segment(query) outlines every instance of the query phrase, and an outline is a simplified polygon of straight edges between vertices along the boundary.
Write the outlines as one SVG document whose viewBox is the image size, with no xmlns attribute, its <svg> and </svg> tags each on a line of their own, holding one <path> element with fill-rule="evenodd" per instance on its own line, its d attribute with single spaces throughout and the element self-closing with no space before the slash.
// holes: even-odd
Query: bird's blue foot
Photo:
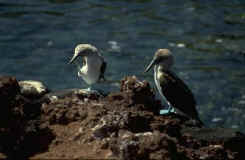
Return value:
<svg viewBox="0 0 245 160">
<path fill-rule="evenodd" d="M 176 113 L 175 109 L 172 107 L 167 108 L 169 109 L 164 109 L 160 110 L 160 114 L 167 114 L 172 113 Z"/>
<path fill-rule="evenodd" d="M 169 113 L 168 109 L 164 109 L 160 110 L 160 112 L 161 116 L 163 114 L 168 114 Z"/>
</svg>

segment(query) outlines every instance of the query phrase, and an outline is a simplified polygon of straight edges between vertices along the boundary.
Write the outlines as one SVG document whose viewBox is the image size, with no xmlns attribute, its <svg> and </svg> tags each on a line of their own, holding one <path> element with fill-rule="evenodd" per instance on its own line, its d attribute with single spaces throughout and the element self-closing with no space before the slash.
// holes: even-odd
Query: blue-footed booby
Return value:
<svg viewBox="0 0 245 160">
<path fill-rule="evenodd" d="M 104 75 L 106 68 L 106 63 L 104 60 L 104 59 L 100 53 L 99 53 L 97 48 L 92 45 L 88 44 L 79 44 L 75 47 L 75 51 L 74 54 L 72 58 L 69 62 L 69 64 L 73 63 L 75 60 L 78 70 L 78 76 L 83 78 L 82 79 L 89 85 L 88 91 L 91 91 L 91 85 L 92 85 L 100 81 L 101 80 L 105 80 Z M 77 61 L 78 56 L 79 57 L 82 57 L 82 61 Z"/>
<path fill-rule="evenodd" d="M 172 53 L 167 49 L 158 49 L 155 53 L 155 54 L 150 64 L 146 67 L 145 72 L 148 72 L 154 65 L 154 78 L 155 84 L 158 90 L 161 97 L 167 101 L 169 107 L 167 112 L 164 113 L 173 112 L 175 112 L 175 108 L 176 109 L 180 111 L 192 119 L 196 120 L 201 124 L 203 125 L 202 121 L 199 118 L 198 113 L 195 107 L 196 107 L 196 102 L 193 95 L 191 91 L 183 81 L 179 78 L 178 78 L 176 74 L 170 70 L 172 65 L 174 64 L 174 59 Z"/>
</svg>

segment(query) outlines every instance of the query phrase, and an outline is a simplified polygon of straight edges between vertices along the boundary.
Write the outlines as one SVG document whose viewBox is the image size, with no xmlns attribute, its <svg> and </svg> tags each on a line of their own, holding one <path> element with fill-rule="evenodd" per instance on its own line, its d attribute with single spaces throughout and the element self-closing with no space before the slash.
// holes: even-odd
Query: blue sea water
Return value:
<svg viewBox="0 0 245 160">
<path fill-rule="evenodd" d="M 212 127 L 217 126 L 233 128 L 245 131 L 245 4 L 244 0 L 221 0 L 217 1 L 205 0 L 196 1 L 192 0 L 136 0 L 130 1 L 124 0 L 23 0 L 0 0 L 0 75 L 13 75 L 19 80 L 36 80 L 43 81 L 50 89 L 55 90 L 71 88 L 86 88 L 86 84 L 76 76 L 76 67 L 67 64 L 73 53 L 75 46 L 79 43 L 90 43 L 96 46 L 102 53 L 108 63 L 106 77 L 111 80 L 118 81 L 126 75 L 135 75 L 142 80 L 147 79 L 154 87 L 152 71 L 143 75 L 144 68 L 150 61 L 155 51 L 159 48 L 169 48 L 174 54 L 176 63 L 173 69 L 181 79 L 185 81 L 193 92 L 197 101 L 197 107 L 201 118 L 207 125 Z M 115 90 L 116 87 L 103 85 L 101 89 L 107 89 Z"/>
</svg>

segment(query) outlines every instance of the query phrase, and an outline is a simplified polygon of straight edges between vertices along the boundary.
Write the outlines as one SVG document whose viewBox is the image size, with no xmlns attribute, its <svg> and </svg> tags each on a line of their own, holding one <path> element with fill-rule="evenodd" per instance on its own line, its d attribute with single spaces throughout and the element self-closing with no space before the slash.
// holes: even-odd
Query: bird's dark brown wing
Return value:
<svg viewBox="0 0 245 160">
<path fill-rule="evenodd" d="M 104 75 L 106 68 L 107 64 L 104 60 L 101 66 L 101 70 L 99 78 L 99 80 L 103 80 L 104 82 L 106 80 L 104 76 Z"/>
<path fill-rule="evenodd" d="M 160 85 L 162 89 L 162 91 L 164 95 L 171 105 L 192 118 L 195 119 L 199 120 L 198 112 L 197 111 L 195 107 L 196 107 L 196 102 L 193 95 L 191 91 L 184 82 L 173 73 L 170 71 L 164 71 L 160 78 Z"/>
</svg>

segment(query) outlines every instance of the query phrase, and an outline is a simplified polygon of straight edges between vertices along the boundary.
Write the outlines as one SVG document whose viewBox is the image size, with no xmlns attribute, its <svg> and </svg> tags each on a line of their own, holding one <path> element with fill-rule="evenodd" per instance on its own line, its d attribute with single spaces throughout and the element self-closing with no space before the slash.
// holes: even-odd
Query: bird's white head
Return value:
<svg viewBox="0 0 245 160">
<path fill-rule="evenodd" d="M 98 54 L 98 49 L 92 45 L 88 44 L 78 44 L 75 49 L 74 54 L 72 58 L 69 62 L 70 64 L 74 62 L 79 56 L 83 57 L 85 56 L 89 56 L 94 54 Z"/>
<path fill-rule="evenodd" d="M 148 72 L 152 67 L 152 66 L 156 65 L 160 65 L 164 70 L 169 70 L 174 63 L 174 59 L 172 54 L 170 50 L 166 49 L 158 49 L 155 53 L 155 54 L 150 64 L 146 67 L 145 72 Z"/>
</svg>

